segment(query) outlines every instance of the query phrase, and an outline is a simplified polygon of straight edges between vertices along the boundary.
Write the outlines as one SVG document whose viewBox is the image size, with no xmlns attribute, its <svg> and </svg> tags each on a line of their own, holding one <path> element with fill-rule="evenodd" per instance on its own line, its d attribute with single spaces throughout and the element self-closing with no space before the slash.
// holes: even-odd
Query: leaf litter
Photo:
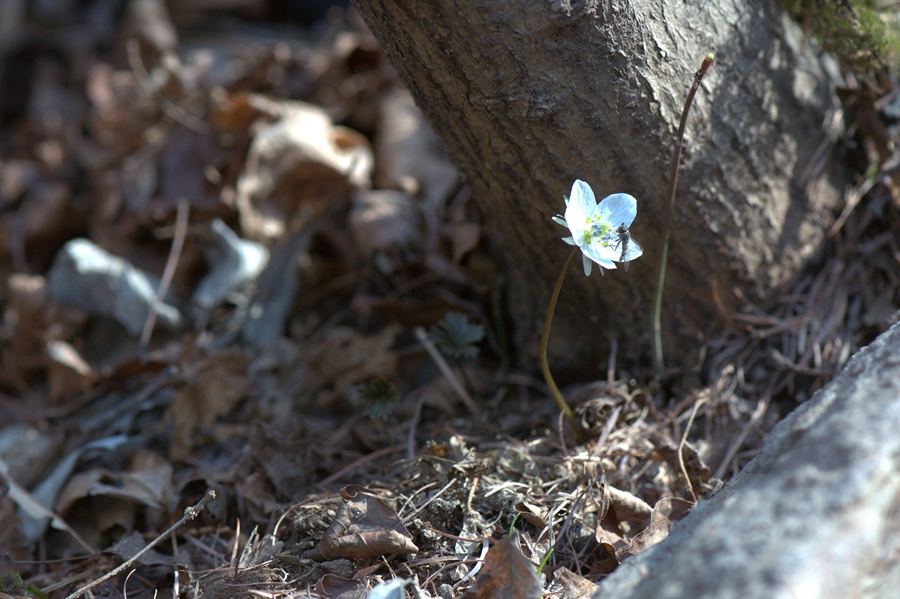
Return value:
<svg viewBox="0 0 900 599">
<path fill-rule="evenodd" d="M 575 446 L 544 388 L 529 372 L 513 369 L 497 273 L 477 204 L 370 34 L 352 11 L 335 11 L 314 30 L 234 19 L 213 8 L 168 14 L 160 2 L 131 3 L 120 24 L 111 13 L 82 40 L 62 39 L 70 58 L 32 48 L 3 59 L 34 61 L 28 95 L 3 113 L 6 126 L 0 134 L 0 472 L 5 490 L 0 497 L 0 594 L 69 597 L 91 584 L 99 595 L 209 597 L 587 597 L 620 562 L 662 540 L 692 508 L 747 462 L 779 415 L 826 383 L 856 350 L 898 318 L 897 131 L 891 127 L 891 95 L 876 101 L 848 77 L 844 108 L 884 120 L 889 127 L 852 133 L 837 142 L 855 148 L 867 174 L 851 189 L 821 259 L 791 290 L 764 303 L 734 291 L 736 310 L 721 299 L 720 323 L 706 341 L 702 371 L 658 382 L 636 365 L 624 365 L 636 378 L 621 379 L 613 339 L 607 379 L 565 389 L 590 442 Z M 84 16 L 82 6 L 70 5 L 55 17 L 72 25 Z"/>
</svg>

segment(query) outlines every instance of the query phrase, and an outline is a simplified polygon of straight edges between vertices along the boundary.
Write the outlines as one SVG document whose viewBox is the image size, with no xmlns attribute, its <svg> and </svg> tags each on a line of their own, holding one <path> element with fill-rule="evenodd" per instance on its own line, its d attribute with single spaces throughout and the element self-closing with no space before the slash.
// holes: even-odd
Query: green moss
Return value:
<svg viewBox="0 0 900 599">
<path fill-rule="evenodd" d="M 0 578 L 0 592 L 7 594 L 17 595 L 27 597 L 31 597 L 35 599 L 47 599 L 47 595 L 35 586 L 30 584 L 25 583 L 21 576 L 17 573 L 12 573 Z"/>
<path fill-rule="evenodd" d="M 874 0 L 780 0 L 784 9 L 820 41 L 824 49 L 834 54 L 842 65 L 863 72 L 870 72 L 897 64 L 897 58 L 900 54 L 900 37 L 897 23 L 889 20 L 877 10 Z"/>
</svg>

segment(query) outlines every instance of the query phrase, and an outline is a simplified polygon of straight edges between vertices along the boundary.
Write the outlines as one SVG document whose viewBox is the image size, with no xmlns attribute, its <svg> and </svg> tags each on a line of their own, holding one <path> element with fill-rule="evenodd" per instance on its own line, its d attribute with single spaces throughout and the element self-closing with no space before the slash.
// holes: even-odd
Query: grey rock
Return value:
<svg viewBox="0 0 900 599">
<path fill-rule="evenodd" d="M 241 239 L 221 219 L 213 219 L 209 228 L 214 238 L 214 243 L 205 249 L 204 254 L 210 267 L 209 273 L 201 280 L 192 298 L 198 319 L 202 319 L 211 310 L 221 304 L 228 294 L 254 279 L 262 272 L 269 260 L 269 251 L 264 245 Z"/>
<path fill-rule="evenodd" d="M 900 589 L 900 357 L 900 325 L 895 325 L 852 358 L 844 370 L 830 383 L 776 426 L 766 438 L 762 452 L 717 495 L 695 508 L 663 542 L 626 561 L 603 582 L 593 598 L 640 599 L 700 598 L 737 599 L 802 597 L 808 599 L 897 597 Z"/>
<path fill-rule="evenodd" d="M 26 423 L 13 423 L 0 430 L 0 459 L 8 465 L 9 473 L 16 482 L 27 488 L 36 483 L 44 472 L 55 460 L 62 442 L 60 435 L 43 431 Z"/>
<path fill-rule="evenodd" d="M 182 318 L 177 308 L 164 302 L 157 302 L 155 297 L 159 283 L 158 279 L 138 269 L 122 258 L 114 256 L 87 239 L 79 238 L 70 241 L 59 251 L 47 276 L 48 292 L 53 299 L 61 303 L 74 306 L 96 315 L 110 316 L 120 322 L 130 334 L 137 335 L 141 333 L 151 306 L 155 304 L 158 322 L 171 329 L 176 329 L 182 324 Z"/>
<path fill-rule="evenodd" d="M 312 236 L 311 228 L 293 235 L 275 249 L 271 260 L 259 279 L 257 292 L 251 303 L 247 319 L 242 328 L 242 340 L 255 347 L 263 347 L 272 343 L 282 335 L 289 312 L 300 287 L 300 282 L 296 267 L 297 258 L 308 249 Z"/>
</svg>

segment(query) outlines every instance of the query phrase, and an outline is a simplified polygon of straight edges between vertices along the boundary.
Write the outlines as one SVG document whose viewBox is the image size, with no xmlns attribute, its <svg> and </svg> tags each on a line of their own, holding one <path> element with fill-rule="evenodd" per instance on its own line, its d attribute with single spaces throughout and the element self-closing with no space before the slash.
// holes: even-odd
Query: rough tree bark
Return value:
<svg viewBox="0 0 900 599">
<path fill-rule="evenodd" d="M 662 235 L 667 217 L 668 174 L 678 120 L 693 74 L 709 50 L 717 52 L 717 63 L 697 94 L 688 127 L 672 239 L 663 316 L 668 363 L 687 364 L 717 314 L 713 285 L 728 306 L 734 286 L 759 297 L 789 282 L 819 248 L 841 193 L 843 167 L 828 164 L 838 110 L 829 79 L 814 46 L 771 0 L 706 1 L 702 0 L 554 0 L 524 3 L 512 0 L 432 2 L 416 0 L 356 0 L 356 6 L 479 197 L 507 277 L 517 345 L 534 358 L 547 299 L 569 249 L 559 238 L 566 232 L 549 218 L 564 209 L 563 198 L 577 177 L 590 183 L 599 198 L 620 190 L 638 197 L 638 216 L 631 230 L 646 252 L 626 273 L 620 270 L 587 279 L 573 268 L 561 297 L 550 347 L 560 366 L 596 368 L 614 334 L 631 357 L 651 356 L 650 316 Z"/>
</svg>

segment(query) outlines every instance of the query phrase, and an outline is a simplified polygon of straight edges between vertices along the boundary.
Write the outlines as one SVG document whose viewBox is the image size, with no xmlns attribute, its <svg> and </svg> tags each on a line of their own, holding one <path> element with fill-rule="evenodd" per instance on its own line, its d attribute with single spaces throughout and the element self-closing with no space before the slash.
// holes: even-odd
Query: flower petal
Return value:
<svg viewBox="0 0 900 599">
<path fill-rule="evenodd" d="M 551 217 L 553 221 L 559 224 L 568 228 L 568 224 L 566 220 L 559 215 L 558 215 Z"/>
<path fill-rule="evenodd" d="M 563 237 L 565 238 L 561 238 L 564 242 L 570 245 L 576 245 L 576 243 L 572 237 Z"/>
<path fill-rule="evenodd" d="M 631 195 L 623 193 L 617 193 L 608 196 L 601 201 L 597 207 L 597 214 L 612 223 L 615 227 L 624 224 L 626 228 L 630 226 L 636 215 L 636 199 Z"/>
<path fill-rule="evenodd" d="M 586 254 L 582 254 L 583 262 L 583 267 L 585 275 L 588 276 L 590 275 L 592 268 L 592 261 L 588 258 Z M 602 273 L 602 268 L 601 271 Z"/>
<path fill-rule="evenodd" d="M 582 236 L 587 226 L 588 221 L 593 214 L 597 205 L 595 197 L 590 187 L 584 182 L 580 180 L 576 180 L 573 185 L 570 198 L 565 213 L 565 219 L 569 228 L 570 228 L 577 243 Z"/>
<path fill-rule="evenodd" d="M 598 243 L 592 243 L 589 245 L 584 245 L 581 249 L 584 254 L 603 268 L 612 269 L 617 268 L 613 261 L 616 256 L 615 251 L 608 247 L 604 247 Z"/>
<path fill-rule="evenodd" d="M 641 256 L 643 252 L 641 245 L 630 237 L 630 234 L 627 241 L 625 244 L 623 253 L 621 245 L 616 247 L 616 252 L 617 256 L 615 259 L 616 262 L 621 262 L 626 263 Z"/>
<path fill-rule="evenodd" d="M 616 242 L 616 236 L 608 235 L 602 238 L 595 238 L 590 245 L 592 254 L 598 257 L 605 262 L 612 262 L 618 260 L 621 254 L 619 247 Z M 588 252 L 585 248 L 582 248 L 582 251 Z"/>
</svg>

